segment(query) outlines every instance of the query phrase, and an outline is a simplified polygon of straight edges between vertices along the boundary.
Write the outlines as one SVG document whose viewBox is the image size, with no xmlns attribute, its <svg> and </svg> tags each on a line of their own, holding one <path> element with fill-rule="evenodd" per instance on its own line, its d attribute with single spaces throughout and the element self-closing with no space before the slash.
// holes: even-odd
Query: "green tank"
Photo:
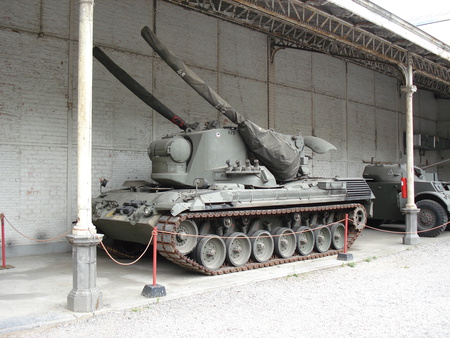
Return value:
<svg viewBox="0 0 450 338">
<path fill-rule="evenodd" d="M 333 178 L 311 177 L 308 170 L 308 158 L 305 154 L 306 147 L 319 154 L 336 148 L 325 140 L 312 136 L 286 135 L 262 128 L 245 118 L 226 102 L 163 45 L 148 27 L 143 27 L 142 36 L 163 60 L 200 95 L 237 126 L 226 128 L 217 127 L 217 123 L 207 123 L 202 131 L 197 124 L 187 123 L 149 93 L 98 48 L 94 47 L 94 55 L 113 75 L 153 109 L 177 125 L 181 130 L 151 143 L 147 151 L 152 163 L 151 176 L 156 183 L 138 182 L 125 182 L 123 189 L 104 192 L 93 200 L 93 221 L 97 228 L 115 242 L 116 249 L 124 253 L 131 252 L 136 246 L 149 244 L 153 228 L 158 230 L 158 252 L 169 260 L 187 269 L 210 275 L 223 274 L 336 254 L 344 250 L 344 217 L 349 214 L 348 248 L 363 230 L 372 205 L 373 194 L 363 178 Z"/>
<path fill-rule="evenodd" d="M 402 198 L 401 183 L 401 178 L 407 178 L 406 164 L 370 164 L 365 167 L 363 176 L 367 181 L 376 198 L 373 207 L 373 214 L 369 220 L 369 224 L 375 226 L 379 226 L 387 222 L 405 221 L 405 216 L 402 212 L 406 205 L 406 198 Z M 450 192 L 448 184 L 438 180 L 437 175 L 433 173 L 428 173 L 424 170 L 414 166 L 414 185 L 415 195 L 414 199 L 417 207 L 420 209 L 417 218 L 418 235 L 424 237 L 435 237 L 439 235 L 446 229 L 450 211 Z"/>
</svg>

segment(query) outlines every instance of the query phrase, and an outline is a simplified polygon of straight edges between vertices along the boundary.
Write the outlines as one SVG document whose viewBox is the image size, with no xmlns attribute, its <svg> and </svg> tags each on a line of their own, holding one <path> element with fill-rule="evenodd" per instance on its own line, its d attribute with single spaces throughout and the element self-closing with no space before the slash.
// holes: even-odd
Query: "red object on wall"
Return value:
<svg viewBox="0 0 450 338">
<path fill-rule="evenodd" d="M 1 243 L 2 261 L 2 268 L 6 268 L 6 247 L 5 234 L 4 217 L 4 213 L 0 214 L 1 222 Z"/>
<path fill-rule="evenodd" d="M 401 177 L 401 186 L 402 198 L 407 198 L 407 179 L 403 177 L 402 179 Z"/>
</svg>

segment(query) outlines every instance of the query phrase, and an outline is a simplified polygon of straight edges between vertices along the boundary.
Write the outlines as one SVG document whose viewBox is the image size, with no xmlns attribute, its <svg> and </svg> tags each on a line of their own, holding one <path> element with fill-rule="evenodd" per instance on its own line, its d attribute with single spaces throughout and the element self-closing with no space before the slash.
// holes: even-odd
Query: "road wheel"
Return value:
<svg viewBox="0 0 450 338">
<path fill-rule="evenodd" d="M 249 236 L 251 238 L 252 252 L 252 258 L 259 263 L 268 261 L 271 257 L 273 253 L 274 249 L 274 241 L 272 237 L 268 231 L 262 230 L 257 230 Z"/>
<path fill-rule="evenodd" d="M 438 203 L 432 200 L 421 200 L 416 203 L 417 207 L 421 210 L 418 214 L 417 219 L 418 235 L 422 237 L 435 237 L 441 234 L 445 230 L 446 226 L 444 226 L 437 228 L 436 227 L 448 222 L 448 218 L 446 210 Z"/>
<path fill-rule="evenodd" d="M 196 250 L 197 262 L 202 265 L 208 269 L 212 270 L 216 270 L 220 268 L 224 262 L 226 257 L 226 248 L 225 243 L 221 237 L 212 234 L 207 237 L 203 237 L 199 242 L 195 250 Z"/>
</svg>

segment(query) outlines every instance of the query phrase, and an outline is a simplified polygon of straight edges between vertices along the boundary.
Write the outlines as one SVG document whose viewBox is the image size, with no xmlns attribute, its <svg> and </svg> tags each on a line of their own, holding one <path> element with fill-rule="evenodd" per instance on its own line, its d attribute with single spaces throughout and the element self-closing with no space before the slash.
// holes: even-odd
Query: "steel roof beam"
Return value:
<svg viewBox="0 0 450 338">
<path fill-rule="evenodd" d="M 403 37 L 409 41 L 449 61 L 450 61 L 450 48 L 441 41 L 437 39 L 425 32 L 379 6 L 369 1 L 361 0 L 329 0 L 329 2 L 346 9 L 359 16 L 366 19 L 380 27 L 386 28 L 388 30 L 394 32 L 398 35 Z"/>
<path fill-rule="evenodd" d="M 335 7 L 331 2 L 336 3 L 340 1 L 310 1 L 288 0 L 164 0 L 166 1 L 235 23 L 265 33 L 278 39 L 278 45 L 291 46 L 321 52 L 348 59 L 389 75 L 399 73 L 387 70 L 387 64 L 396 65 L 407 65 L 408 55 L 411 55 L 414 69 L 421 74 L 416 80 L 417 85 L 437 92 L 444 97 L 450 97 L 450 62 L 439 54 L 434 53 L 434 49 L 423 50 L 421 46 L 416 44 L 408 38 L 420 29 L 412 29 L 408 23 L 403 22 L 410 30 L 407 40 L 393 42 L 386 39 L 398 39 L 399 35 L 384 30 L 385 26 L 369 25 L 366 20 L 377 21 L 373 18 L 362 18 L 356 13 L 346 14 L 345 9 Z M 420 55 L 433 52 L 435 57 L 442 65 Z M 381 37 L 362 28 L 381 30 L 386 38 Z M 350 22 L 331 14 L 340 9 L 340 16 L 349 18 Z M 325 5 L 327 12 L 308 4 L 318 6 Z M 399 45 L 405 42 L 414 44 L 407 48 Z M 367 1 L 354 0 L 365 4 Z M 383 66 L 375 66 L 378 61 Z M 415 54 L 412 50 L 419 50 Z"/>
</svg>

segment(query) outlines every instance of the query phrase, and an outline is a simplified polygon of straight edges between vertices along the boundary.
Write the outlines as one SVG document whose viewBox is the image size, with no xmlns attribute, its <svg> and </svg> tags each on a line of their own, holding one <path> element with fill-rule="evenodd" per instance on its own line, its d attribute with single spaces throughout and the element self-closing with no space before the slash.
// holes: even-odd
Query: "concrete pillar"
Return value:
<svg viewBox="0 0 450 338">
<path fill-rule="evenodd" d="M 96 286 L 97 267 L 96 246 L 102 239 L 103 235 L 97 235 L 95 227 L 92 222 L 91 178 L 92 120 L 92 80 L 93 58 L 92 52 L 93 44 L 93 14 L 94 0 L 79 0 L 79 45 L 78 68 L 78 154 L 77 161 L 78 165 L 77 182 L 77 222 L 72 231 L 72 235 L 65 236 L 72 245 L 73 271 L 73 288 L 67 297 L 68 309 L 77 312 L 91 312 L 102 308 L 102 296 Z"/>
<path fill-rule="evenodd" d="M 403 239 L 403 243 L 407 245 L 415 244 L 419 244 L 419 237 L 417 234 L 417 215 L 419 210 L 417 208 L 414 201 L 415 194 L 414 183 L 414 159 L 413 136 L 413 94 L 417 89 L 415 85 L 413 85 L 413 74 L 411 57 L 409 55 L 408 59 L 408 63 L 407 67 L 401 65 L 401 68 L 404 74 L 405 80 L 405 86 L 402 87 L 402 92 L 406 94 L 406 142 L 407 164 L 407 203 L 403 211 L 405 215 L 406 227 L 406 233 Z"/>
<path fill-rule="evenodd" d="M 408 245 L 414 245 L 419 243 L 420 239 L 417 233 L 417 214 L 419 213 L 420 209 L 416 208 L 417 209 L 412 209 L 405 208 L 403 211 L 405 215 L 406 233 L 403 238 L 403 244 Z"/>
<path fill-rule="evenodd" d="M 77 235 L 68 235 L 67 238 L 72 245 L 73 277 L 73 288 L 67 297 L 68 309 L 77 312 L 92 312 L 101 309 L 103 305 L 102 299 L 102 295 L 96 285 L 97 270 L 96 266 L 97 262 L 97 244 L 102 240 L 103 235 L 92 236 L 88 237 Z"/>
</svg>

